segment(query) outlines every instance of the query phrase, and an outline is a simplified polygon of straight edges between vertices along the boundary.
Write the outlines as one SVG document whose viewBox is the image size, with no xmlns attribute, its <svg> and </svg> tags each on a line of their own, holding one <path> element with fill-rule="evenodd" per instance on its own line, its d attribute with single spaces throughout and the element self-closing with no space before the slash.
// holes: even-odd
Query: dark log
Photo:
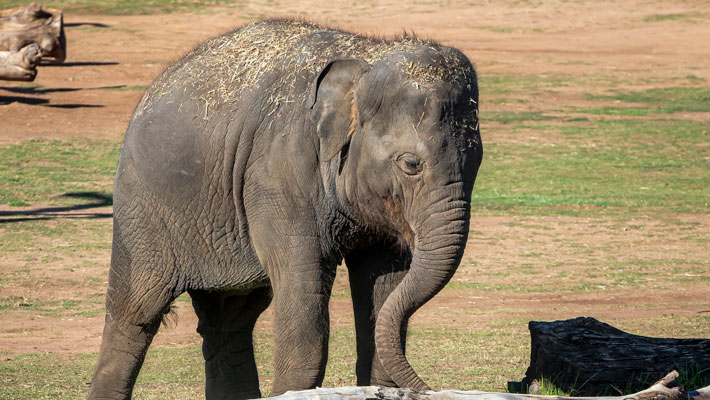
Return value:
<svg viewBox="0 0 710 400">
<path fill-rule="evenodd" d="M 64 32 L 63 15 L 61 11 L 53 9 L 45 9 L 38 3 L 32 3 L 27 6 L 4 10 L 0 10 L 0 51 L 18 52 L 23 48 L 33 43 L 38 45 L 41 51 L 42 61 L 59 63 L 64 61 L 66 57 L 66 38 Z"/>
<path fill-rule="evenodd" d="M 41 57 L 41 50 L 37 44 L 32 43 L 24 47 L 17 52 L 4 51 L 0 51 L 0 79 L 4 80 L 19 81 L 33 81 L 37 73 L 36 66 L 40 63 Z"/>
<path fill-rule="evenodd" d="M 385 388 L 373 386 L 359 387 L 324 388 L 286 393 L 282 395 L 266 399 L 279 400 L 374 400 L 380 399 L 393 400 L 528 400 L 710 400 L 710 386 L 687 393 L 682 389 L 673 385 L 678 373 L 673 371 L 647 389 L 636 393 L 622 396 L 596 397 L 580 397 L 544 396 L 523 394 L 448 390 L 423 392 L 411 389 Z"/>
<path fill-rule="evenodd" d="M 563 321 L 549 322 L 529 322 L 531 338 L 531 361 L 522 385 L 528 388 L 534 381 L 543 380 L 552 383 L 566 392 L 570 392 L 576 395 L 589 396 L 610 393 L 618 393 L 618 389 L 642 387 L 675 369 L 690 370 L 710 379 L 710 339 L 675 339 L 653 338 L 629 334 L 593 318 L 582 317 Z"/>
</svg>

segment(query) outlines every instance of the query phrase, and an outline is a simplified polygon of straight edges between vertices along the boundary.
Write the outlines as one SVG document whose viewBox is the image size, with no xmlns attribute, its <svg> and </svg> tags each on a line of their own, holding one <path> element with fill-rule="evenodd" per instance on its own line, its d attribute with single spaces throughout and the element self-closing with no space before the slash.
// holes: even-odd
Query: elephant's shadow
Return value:
<svg viewBox="0 0 710 400">
<path fill-rule="evenodd" d="M 113 212 L 78 212 L 80 211 L 109 206 L 113 204 L 112 194 L 97 192 L 72 192 L 63 194 L 59 197 L 85 199 L 89 202 L 70 206 L 45 207 L 33 209 L 17 210 L 0 210 L 0 224 L 26 221 L 47 220 L 62 218 L 84 218 L 88 219 L 109 218 L 113 216 Z"/>
</svg>

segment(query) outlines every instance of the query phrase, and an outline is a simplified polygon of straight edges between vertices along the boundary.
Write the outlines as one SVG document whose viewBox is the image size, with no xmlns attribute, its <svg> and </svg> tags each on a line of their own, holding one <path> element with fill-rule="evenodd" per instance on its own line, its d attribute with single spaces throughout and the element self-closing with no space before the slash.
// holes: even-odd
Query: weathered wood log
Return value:
<svg viewBox="0 0 710 400">
<path fill-rule="evenodd" d="M 41 62 L 41 52 L 40 48 L 37 44 L 33 43 L 24 47 L 17 52 L 4 51 L 0 51 L 0 79 L 14 81 L 33 81 L 37 73 L 36 67 Z"/>
<path fill-rule="evenodd" d="M 673 385 L 678 373 L 674 371 L 650 387 L 637 393 L 623 396 L 593 397 L 580 397 L 546 396 L 522 394 L 488 392 L 476 391 L 459 391 L 451 390 L 422 392 L 411 389 L 385 388 L 373 386 L 361 387 L 322 388 L 311 390 L 292 392 L 288 392 L 282 395 L 268 398 L 274 400 L 343 400 L 347 399 L 354 400 L 400 399 L 415 400 L 710 400 L 710 386 L 690 392 L 686 392 L 682 389 Z"/>
<path fill-rule="evenodd" d="M 543 379 L 554 384 L 566 392 L 587 396 L 613 392 L 614 388 L 643 387 L 653 380 L 675 369 L 690 369 L 696 371 L 702 375 L 710 377 L 710 339 L 673 339 L 653 338 L 629 334 L 595 319 L 582 317 L 564 321 L 548 322 L 529 322 L 531 338 L 531 362 L 522 383 L 523 387 L 527 387 L 535 380 Z"/>
<path fill-rule="evenodd" d="M 0 51 L 18 52 L 30 44 L 37 44 L 40 48 L 43 61 L 59 63 L 64 61 L 66 57 L 66 39 L 64 31 L 63 16 L 61 11 L 54 9 L 45 9 L 38 3 L 32 3 L 27 6 L 4 10 L 0 10 Z"/>
</svg>

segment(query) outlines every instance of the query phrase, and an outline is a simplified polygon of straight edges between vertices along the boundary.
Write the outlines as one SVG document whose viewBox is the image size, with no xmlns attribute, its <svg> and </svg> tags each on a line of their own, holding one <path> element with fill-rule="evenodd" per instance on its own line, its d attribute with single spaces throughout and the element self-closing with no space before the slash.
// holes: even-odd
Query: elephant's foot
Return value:
<svg viewBox="0 0 710 400">
<path fill-rule="evenodd" d="M 390 377 L 386 372 L 381 372 L 373 370 L 369 385 L 387 387 L 398 387 L 397 385 Z"/>
<path fill-rule="evenodd" d="M 221 337 L 217 337 L 203 334 L 203 353 L 206 357 L 205 366 L 206 383 L 205 390 L 205 397 L 209 400 L 219 400 L 250 399 L 262 397 L 259 388 L 257 369 L 254 358 L 252 340 L 252 330 L 243 333 L 235 332 Z"/>
<path fill-rule="evenodd" d="M 87 399 L 130 399 L 132 394 L 134 384 L 143 361 L 148 347 L 158 329 L 160 322 L 159 318 L 153 323 L 143 326 L 128 326 L 119 328 L 108 314 L 106 320 L 98 362 L 92 380 Z"/>
</svg>

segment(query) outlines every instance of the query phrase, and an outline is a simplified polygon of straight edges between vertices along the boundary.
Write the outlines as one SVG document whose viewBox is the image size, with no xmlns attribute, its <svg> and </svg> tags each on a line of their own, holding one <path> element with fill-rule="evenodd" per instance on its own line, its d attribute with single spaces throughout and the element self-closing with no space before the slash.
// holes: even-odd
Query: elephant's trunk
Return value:
<svg viewBox="0 0 710 400">
<path fill-rule="evenodd" d="M 452 277 L 460 262 L 468 235 L 470 211 L 470 203 L 466 196 L 461 197 L 442 197 L 428 208 L 428 215 L 415 230 L 415 239 L 410 270 L 402 281 L 386 300 L 378 315 L 375 331 L 375 340 L 377 355 L 392 379 L 398 386 L 426 390 L 430 389 L 408 363 L 404 353 L 403 335 L 409 317 L 443 288 Z M 458 193 L 466 191 L 459 188 Z"/>
</svg>

